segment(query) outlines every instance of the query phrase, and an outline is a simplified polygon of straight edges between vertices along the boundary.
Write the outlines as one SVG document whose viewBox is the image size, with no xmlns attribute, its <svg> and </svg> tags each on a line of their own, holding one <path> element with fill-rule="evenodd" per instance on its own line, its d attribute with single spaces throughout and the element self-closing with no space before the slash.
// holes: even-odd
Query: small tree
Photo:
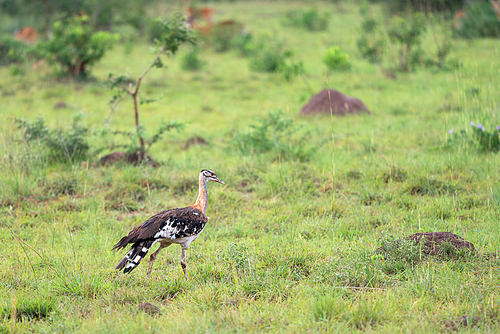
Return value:
<svg viewBox="0 0 500 334">
<path fill-rule="evenodd" d="M 419 47 L 421 43 L 421 36 L 426 30 L 425 18 L 422 13 L 414 13 L 412 17 L 408 18 L 405 18 L 397 16 L 393 17 L 390 21 L 388 34 L 391 41 L 399 44 L 399 69 L 404 72 L 408 72 L 411 68 L 410 63 L 413 57 L 417 56 L 414 49 Z"/>
<path fill-rule="evenodd" d="M 51 62 L 59 63 L 62 67 L 66 68 L 67 73 L 73 76 L 85 76 L 88 71 L 88 67 L 103 57 L 106 51 L 112 47 L 114 41 L 118 39 L 117 35 L 106 32 L 98 32 L 94 33 L 91 26 L 87 15 L 82 15 L 69 18 L 64 21 L 55 21 L 53 28 L 53 38 L 40 44 L 38 51 L 42 57 Z"/>
<path fill-rule="evenodd" d="M 357 41 L 357 45 L 362 57 L 366 59 L 370 62 L 374 64 L 381 64 L 382 58 L 383 52 L 384 54 L 385 41 L 382 34 L 379 29 L 379 23 L 375 20 L 365 14 L 365 17 L 362 23 L 361 30 L 362 28 L 360 39 L 359 37 Z"/>
<path fill-rule="evenodd" d="M 327 66 L 329 70 L 336 71 L 346 71 L 351 69 L 351 64 L 349 59 L 349 55 L 342 50 L 339 46 L 333 46 L 328 49 L 326 54 L 323 58 L 323 63 Z"/>
<path fill-rule="evenodd" d="M 135 85 L 128 77 L 123 75 L 119 76 L 109 75 L 110 89 L 116 89 L 117 93 L 112 97 L 111 104 L 111 112 L 117 109 L 120 102 L 128 96 L 133 98 L 136 132 L 134 138 L 138 138 L 140 146 L 132 148 L 132 153 L 136 155 L 139 161 L 143 160 L 147 151 L 151 145 L 160 139 L 164 132 L 175 128 L 179 128 L 184 124 L 174 122 L 166 123 L 160 127 L 155 135 L 147 142 L 144 137 L 144 130 L 139 121 L 138 100 L 138 96 L 142 81 L 152 68 L 159 68 L 164 67 L 160 57 L 165 53 L 175 54 L 182 43 L 196 44 L 190 30 L 188 30 L 185 19 L 177 14 L 172 18 L 165 21 L 158 21 L 161 29 L 161 33 L 155 41 L 158 47 L 155 57 L 146 69 L 139 77 Z M 155 101 L 150 99 L 139 101 L 148 103 Z"/>
</svg>

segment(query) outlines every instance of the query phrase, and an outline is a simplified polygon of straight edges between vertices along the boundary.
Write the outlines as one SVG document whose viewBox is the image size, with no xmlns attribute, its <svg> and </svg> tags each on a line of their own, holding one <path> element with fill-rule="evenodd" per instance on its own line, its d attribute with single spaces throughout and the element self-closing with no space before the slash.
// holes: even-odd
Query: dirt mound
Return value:
<svg viewBox="0 0 500 334">
<path fill-rule="evenodd" d="M 325 89 L 311 98 L 307 104 L 301 109 L 301 114 L 322 113 L 330 113 L 330 109 L 334 115 L 359 114 L 364 112 L 371 114 L 367 107 L 358 99 L 345 95 L 338 91 Z"/>
<path fill-rule="evenodd" d="M 472 328 L 476 326 L 481 319 L 477 316 L 471 316 L 463 315 L 454 321 L 452 320 L 445 323 L 446 328 L 451 331 L 457 331 L 463 328 L 463 327 L 467 327 Z"/>
<path fill-rule="evenodd" d="M 442 256 L 463 249 L 475 253 L 476 251 L 474 245 L 455 234 L 448 232 L 426 232 L 424 233 L 417 233 L 409 236 L 404 239 L 414 241 L 416 245 L 422 245 L 421 249 L 422 255 L 433 256 Z M 379 255 L 388 251 L 384 247 L 380 247 L 376 251 Z M 393 242 L 399 244 L 399 239 Z"/>
<path fill-rule="evenodd" d="M 103 165 L 112 164 L 122 163 L 126 163 L 134 165 L 139 165 L 142 163 L 149 165 L 153 167 L 158 167 L 161 165 L 148 155 L 142 157 L 138 154 L 130 154 L 123 152 L 114 152 L 103 157 L 99 160 L 99 164 Z"/>
<path fill-rule="evenodd" d="M 197 145 L 208 145 L 208 143 L 204 138 L 197 136 L 196 137 L 192 137 L 187 140 L 184 146 L 185 151 L 186 150 L 192 146 Z"/>
<path fill-rule="evenodd" d="M 446 243 L 450 243 L 456 250 L 463 249 L 469 249 L 475 251 L 474 245 L 455 234 L 448 232 L 426 232 L 424 233 L 417 233 L 410 236 L 406 239 L 414 240 L 417 245 L 423 242 L 423 251 L 425 251 L 427 255 L 432 255 L 430 256 L 441 254 L 443 250 L 442 249 L 441 244 Z"/>
<path fill-rule="evenodd" d="M 156 306 L 155 306 L 150 303 L 141 303 L 138 308 L 142 311 L 148 314 L 153 315 L 159 315 L 161 314 L 160 309 Z"/>
<path fill-rule="evenodd" d="M 58 102 L 54 105 L 54 109 L 69 109 L 69 108 L 68 104 L 62 101 L 59 102 Z"/>
</svg>

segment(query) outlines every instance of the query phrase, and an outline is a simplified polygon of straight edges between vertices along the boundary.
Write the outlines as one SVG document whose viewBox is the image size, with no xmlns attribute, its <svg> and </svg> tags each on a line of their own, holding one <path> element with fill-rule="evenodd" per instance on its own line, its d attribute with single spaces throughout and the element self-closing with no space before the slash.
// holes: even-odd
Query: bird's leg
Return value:
<svg viewBox="0 0 500 334">
<path fill-rule="evenodd" d="M 182 247 L 181 264 L 182 267 L 185 275 L 186 279 L 188 279 L 187 268 L 186 257 L 187 247 Z"/>
<path fill-rule="evenodd" d="M 151 254 L 150 258 L 149 269 L 148 267 L 147 278 L 151 277 L 150 276 L 151 270 L 152 270 L 153 264 L 155 260 L 157 255 L 162 249 L 167 247 L 171 245 L 169 244 L 165 245 L 160 243 L 160 245 L 158 249 L 154 252 Z"/>
</svg>

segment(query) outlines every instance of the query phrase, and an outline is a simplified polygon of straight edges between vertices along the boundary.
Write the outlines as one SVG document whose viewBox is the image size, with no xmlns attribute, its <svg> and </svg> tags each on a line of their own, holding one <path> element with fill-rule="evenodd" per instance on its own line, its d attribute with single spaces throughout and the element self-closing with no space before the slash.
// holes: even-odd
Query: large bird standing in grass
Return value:
<svg viewBox="0 0 500 334">
<path fill-rule="evenodd" d="M 207 182 L 213 181 L 224 184 L 216 175 L 212 170 L 204 169 L 199 173 L 199 194 L 196 203 L 191 206 L 163 211 L 154 215 L 119 241 L 113 248 L 117 250 L 124 248 L 131 243 L 132 247 L 118 264 L 116 268 L 118 271 L 124 269 L 124 273 L 130 272 L 137 267 L 155 243 L 160 242 L 159 248 L 151 254 L 147 277 L 149 277 L 156 257 L 161 250 L 173 244 L 180 244 L 182 249 L 181 264 L 186 277 L 188 279 L 186 257 L 186 252 L 191 242 L 195 240 L 201 233 L 205 227 L 209 218 L 205 215 L 208 203 Z"/>
</svg>

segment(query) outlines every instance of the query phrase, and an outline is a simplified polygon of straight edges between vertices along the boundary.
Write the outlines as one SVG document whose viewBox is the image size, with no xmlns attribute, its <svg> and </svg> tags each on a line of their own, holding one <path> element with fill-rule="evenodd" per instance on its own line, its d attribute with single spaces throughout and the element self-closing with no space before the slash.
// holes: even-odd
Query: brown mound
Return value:
<svg viewBox="0 0 500 334">
<path fill-rule="evenodd" d="M 100 159 L 99 164 L 103 165 L 121 163 L 126 163 L 134 165 L 139 165 L 142 163 L 149 165 L 153 167 L 158 167 L 161 165 L 148 155 L 144 155 L 138 154 L 130 154 L 123 152 L 115 152 L 105 156 Z"/>
<path fill-rule="evenodd" d="M 426 232 L 424 233 L 417 233 L 409 236 L 405 239 L 414 241 L 416 245 L 422 244 L 422 254 L 430 256 L 442 255 L 445 253 L 449 252 L 448 248 L 444 249 L 442 247 L 442 243 L 448 243 L 452 245 L 455 250 L 466 249 L 475 253 L 476 251 L 474 245 L 455 234 L 448 232 Z M 383 253 L 387 251 L 384 247 L 381 247 L 376 250 L 377 253 Z M 400 243 L 397 239 L 394 243 Z"/>
<path fill-rule="evenodd" d="M 468 327 L 472 328 L 476 326 L 481 319 L 477 316 L 470 316 L 464 315 L 453 321 L 453 320 L 446 322 L 445 326 L 448 330 L 453 331 L 457 331 L 461 329 L 461 327 Z"/>
<path fill-rule="evenodd" d="M 143 311 L 151 315 L 159 315 L 160 313 L 160 309 L 150 303 L 143 303 L 139 305 L 139 310 Z"/>
<path fill-rule="evenodd" d="M 196 136 L 197 137 L 192 137 L 187 140 L 184 146 L 184 148 L 185 150 L 195 145 L 208 145 L 208 142 L 204 139 L 202 137 Z"/>
<path fill-rule="evenodd" d="M 330 113 L 330 109 L 334 115 L 357 114 L 364 112 L 371 114 L 363 102 L 358 99 L 345 95 L 338 91 L 325 89 L 311 98 L 307 104 L 301 109 L 301 114 L 322 113 Z"/>
<path fill-rule="evenodd" d="M 55 109 L 60 109 L 69 108 L 69 107 L 65 102 L 61 101 L 59 102 L 57 102 L 54 106 Z"/>
</svg>

